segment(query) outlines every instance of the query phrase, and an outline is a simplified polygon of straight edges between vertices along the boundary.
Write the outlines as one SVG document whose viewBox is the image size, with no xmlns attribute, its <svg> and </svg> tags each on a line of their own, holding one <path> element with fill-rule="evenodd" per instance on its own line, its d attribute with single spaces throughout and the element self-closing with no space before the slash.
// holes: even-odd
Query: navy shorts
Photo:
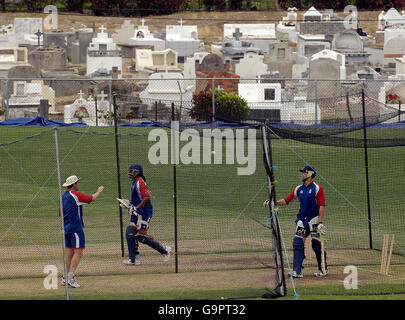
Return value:
<svg viewBox="0 0 405 320">
<path fill-rule="evenodd" d="M 138 216 L 132 215 L 130 219 L 131 224 L 135 225 L 139 231 L 140 230 L 142 229 L 146 230 L 149 228 L 149 224 L 152 217 L 152 211 L 147 211 L 139 214 Z"/>
<path fill-rule="evenodd" d="M 65 247 L 69 249 L 84 249 L 85 247 L 85 236 L 83 230 L 80 230 L 82 231 L 71 233 L 69 233 L 65 234 Z"/>
</svg>

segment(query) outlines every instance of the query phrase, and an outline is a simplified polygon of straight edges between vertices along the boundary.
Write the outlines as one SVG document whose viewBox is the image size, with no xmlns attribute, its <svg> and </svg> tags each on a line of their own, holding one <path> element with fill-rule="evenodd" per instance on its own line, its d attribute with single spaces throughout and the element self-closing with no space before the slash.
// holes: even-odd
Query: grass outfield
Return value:
<svg viewBox="0 0 405 320">
<path fill-rule="evenodd" d="M 370 197 L 373 245 L 374 250 L 370 250 L 364 159 L 364 149 L 327 147 L 286 140 L 272 139 L 272 157 L 276 167 L 277 199 L 287 194 L 299 183 L 298 169 L 309 163 L 319 171 L 316 181 L 324 187 L 327 201 L 326 215 L 324 221 L 328 228 L 326 245 L 329 267 L 335 270 L 334 286 L 340 289 L 332 295 L 332 286 L 322 293 L 324 297 L 359 297 L 342 289 L 344 265 L 355 265 L 366 272 L 366 283 L 373 286 L 364 291 L 374 298 L 380 293 L 398 292 L 390 283 L 392 278 L 403 286 L 405 278 L 404 239 L 403 230 L 405 226 L 402 192 L 405 188 L 403 176 L 405 153 L 405 147 L 369 149 Z M 261 206 L 268 195 L 260 141 L 256 147 L 256 172 L 248 176 L 237 176 L 238 164 L 182 165 L 177 166 L 178 268 L 183 277 L 202 277 L 206 271 L 217 275 L 209 280 L 214 285 L 227 273 L 247 272 L 250 276 L 242 281 L 227 278 L 229 282 L 239 285 L 234 292 L 244 291 L 257 271 L 255 290 L 263 289 L 272 282 L 272 242 L 266 225 L 269 212 Z M 58 200 L 54 132 L 48 128 L 0 127 L 0 144 L 36 134 L 33 138 L 1 147 L 0 182 L 4 187 L 0 201 L 0 297 L 33 297 L 37 295 L 22 286 L 20 291 L 7 291 L 13 281 L 42 283 L 44 266 L 50 264 L 63 265 Z M 115 279 L 130 276 L 133 271 L 122 265 L 118 208 L 116 201 L 118 187 L 113 128 L 78 128 L 74 129 L 58 129 L 62 180 L 74 173 L 83 179 L 79 190 L 85 193 L 94 193 L 98 185 L 105 185 L 105 190 L 97 202 L 84 208 L 86 243 L 85 254 L 77 273 L 86 282 L 104 277 Z M 173 166 L 169 164 L 151 165 L 148 160 L 148 151 L 155 142 L 147 139 L 150 128 L 120 128 L 120 156 L 122 197 L 129 198 L 130 184 L 126 174 L 128 166 L 135 162 L 143 164 L 148 186 L 151 191 L 154 210 L 150 233 L 159 241 L 174 246 Z M 136 272 L 144 277 L 176 276 L 174 258 L 166 265 L 161 263 L 159 256 L 147 247 L 141 247 L 143 265 Z M 295 228 L 294 222 L 298 208 L 297 203 L 280 209 L 280 221 L 289 261 L 293 261 L 291 244 Z M 395 234 L 395 243 L 389 276 L 379 275 L 382 237 L 384 233 Z M 183 279 L 185 290 L 194 298 L 193 291 L 205 297 L 210 292 L 226 290 L 226 286 L 204 290 L 200 286 L 189 283 Z M 122 292 L 95 292 L 82 290 L 79 299 L 92 297 L 121 299 Z M 368 129 L 370 136 L 386 137 L 401 136 L 403 132 Z M 306 283 L 303 287 L 304 296 L 316 297 L 319 287 Z M 317 264 L 313 254 L 303 262 L 307 270 L 313 270 Z M 168 299 L 178 299 L 177 283 L 168 288 Z M 164 290 L 156 288 L 148 293 L 158 298 Z M 49 292 L 37 297 L 51 298 Z M 124 215 L 124 231 L 129 219 Z"/>
</svg>

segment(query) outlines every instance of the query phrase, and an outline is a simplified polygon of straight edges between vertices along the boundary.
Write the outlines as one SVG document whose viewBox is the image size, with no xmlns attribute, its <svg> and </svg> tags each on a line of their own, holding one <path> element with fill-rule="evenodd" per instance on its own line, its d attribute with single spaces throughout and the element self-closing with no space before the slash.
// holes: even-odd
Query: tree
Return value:
<svg viewBox="0 0 405 320">
<path fill-rule="evenodd" d="M 68 11 L 69 12 L 74 12 L 83 13 L 83 8 L 84 0 L 68 0 L 70 1 L 66 1 L 66 8 Z"/>
<path fill-rule="evenodd" d="M 242 8 L 242 0 L 231 0 L 229 1 L 230 7 L 230 9 L 235 10 L 241 10 Z"/>
<path fill-rule="evenodd" d="M 225 8 L 226 6 L 226 0 L 203 0 L 204 5 L 208 11 L 209 11 L 215 7 L 217 10 L 221 10 Z"/>
</svg>

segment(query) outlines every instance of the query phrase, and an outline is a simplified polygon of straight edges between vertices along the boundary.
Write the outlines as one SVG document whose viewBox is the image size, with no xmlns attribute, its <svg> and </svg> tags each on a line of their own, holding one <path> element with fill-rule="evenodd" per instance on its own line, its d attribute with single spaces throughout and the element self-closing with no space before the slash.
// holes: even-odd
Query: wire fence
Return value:
<svg viewBox="0 0 405 320">
<path fill-rule="evenodd" d="M 402 105 L 405 95 L 405 87 L 402 80 L 351 80 L 297 79 L 277 78 L 273 79 L 231 78 L 175 78 L 165 79 L 163 72 L 161 78 L 135 79 L 52 79 L 0 79 L 3 120 L 41 116 L 48 119 L 68 123 L 81 123 L 93 126 L 113 126 L 113 96 L 117 97 L 119 123 L 132 123 L 148 120 L 159 121 L 170 120 L 172 103 L 177 107 L 182 122 L 192 122 L 200 119 L 195 112 L 197 103 L 200 94 L 209 92 L 211 101 L 204 100 L 203 111 L 211 115 L 210 121 L 226 119 L 230 113 L 223 112 L 224 102 L 215 95 L 215 90 L 222 90 L 235 94 L 244 100 L 249 110 L 249 116 L 238 120 L 264 121 L 308 124 L 332 122 L 351 123 L 361 121 L 362 117 L 361 106 L 361 90 L 365 90 L 366 104 L 370 115 L 380 119 L 385 115 L 397 112 L 397 117 L 391 117 L 390 122 L 401 122 Z"/>
</svg>

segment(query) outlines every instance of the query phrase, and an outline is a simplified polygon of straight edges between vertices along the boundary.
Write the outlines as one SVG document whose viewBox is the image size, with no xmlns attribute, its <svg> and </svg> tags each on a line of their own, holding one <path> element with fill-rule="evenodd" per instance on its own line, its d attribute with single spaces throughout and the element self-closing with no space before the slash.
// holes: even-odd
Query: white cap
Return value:
<svg viewBox="0 0 405 320">
<path fill-rule="evenodd" d="M 66 180 L 67 181 L 63 184 L 63 188 L 64 187 L 70 186 L 74 184 L 80 180 L 76 175 L 71 175 L 73 176 L 69 176 Z"/>
</svg>

